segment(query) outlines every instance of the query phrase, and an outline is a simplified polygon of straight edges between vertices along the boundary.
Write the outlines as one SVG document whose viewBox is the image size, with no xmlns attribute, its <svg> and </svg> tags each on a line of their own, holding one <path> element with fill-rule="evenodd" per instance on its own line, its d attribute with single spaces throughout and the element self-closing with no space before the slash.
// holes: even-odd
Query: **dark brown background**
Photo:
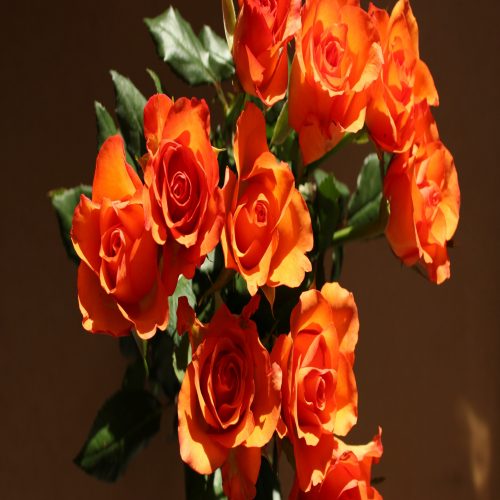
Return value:
<svg viewBox="0 0 500 500">
<path fill-rule="evenodd" d="M 93 100 L 98 99 L 111 108 L 114 100 L 108 69 L 113 68 L 131 77 L 146 95 L 154 91 L 144 68 L 155 68 L 170 94 L 207 94 L 207 89 L 190 90 L 181 84 L 157 58 L 142 18 L 157 15 L 168 7 L 168 1 L 144 0 L 137 2 L 110 0 L 75 2 L 49 0 L 37 2 L 9 2 L 3 9 L 1 36 L 1 116 L 2 172 L 0 344 L 0 497 L 4 499 L 81 499 L 183 498 L 182 467 L 167 419 L 161 436 L 133 461 L 123 479 L 115 485 L 103 484 L 79 471 L 72 462 L 102 401 L 118 387 L 125 367 L 114 339 L 82 333 L 76 299 L 76 270 L 64 253 L 46 193 L 51 188 L 91 182 L 96 152 Z M 387 477 L 380 489 L 387 499 L 489 499 L 499 496 L 493 483 L 499 472 L 500 346 L 499 294 L 498 131 L 499 3 L 494 1 L 414 0 L 413 5 L 420 24 L 421 52 L 434 74 L 442 105 L 436 113 L 441 135 L 456 158 L 463 198 L 461 220 L 452 257 L 452 281 L 436 288 L 398 263 L 383 240 L 348 247 L 342 283 L 355 293 L 362 318 L 356 370 L 360 393 L 360 419 L 350 441 L 368 441 L 380 423 L 384 429 L 385 455 L 375 474 Z M 222 34 L 219 2 L 174 1 L 198 30 L 205 21 Z M 334 160 L 339 177 L 352 182 L 363 152 L 353 149 Z"/>
</svg>

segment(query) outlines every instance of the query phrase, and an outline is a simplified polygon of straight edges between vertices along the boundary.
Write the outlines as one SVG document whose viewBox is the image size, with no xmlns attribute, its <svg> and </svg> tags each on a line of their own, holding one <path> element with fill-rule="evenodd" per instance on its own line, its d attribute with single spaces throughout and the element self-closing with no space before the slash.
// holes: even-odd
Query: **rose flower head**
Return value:
<svg viewBox="0 0 500 500">
<path fill-rule="evenodd" d="M 231 498 L 240 499 L 253 498 L 261 460 L 261 448 L 269 442 L 275 430 L 280 411 L 280 371 L 277 365 L 272 368 L 269 354 L 260 341 L 255 323 L 249 317 L 255 310 L 260 296 L 255 296 L 239 316 L 231 314 L 225 305 L 221 305 L 208 325 L 201 325 L 188 310 L 187 301 L 181 298 L 179 302 L 178 318 L 181 325 L 193 325 L 193 329 L 189 330 L 193 352 L 192 360 L 188 367 L 179 393 L 178 408 L 180 453 L 183 461 L 200 474 L 209 474 L 221 466 L 224 491 Z"/>
<path fill-rule="evenodd" d="M 78 272 L 78 297 L 84 328 L 92 333 L 101 332 L 115 336 L 128 335 L 132 326 L 143 339 L 153 336 L 157 328 L 165 328 L 168 322 L 168 297 L 161 276 L 159 265 L 161 252 L 152 235 L 146 228 L 143 200 L 143 185 L 132 167 L 126 163 L 123 139 L 116 134 L 104 141 L 97 158 L 91 200 L 82 195 L 74 214 L 71 235 L 74 247 L 81 260 Z"/>
<path fill-rule="evenodd" d="M 390 16 L 387 12 L 370 4 L 369 12 L 379 33 L 384 56 L 384 64 L 379 79 L 373 87 L 372 96 L 367 111 L 366 122 L 371 136 L 380 148 L 392 152 L 405 152 L 412 146 L 415 130 L 415 106 L 424 101 L 431 106 L 437 106 L 439 102 L 438 96 L 431 73 L 425 63 L 420 59 L 419 52 L 418 26 L 408 0 L 398 0 Z"/>
<path fill-rule="evenodd" d="M 285 96 L 288 83 L 288 64 L 287 45 L 300 25 L 300 16 L 301 0 L 239 0 L 240 9 L 234 35 L 233 55 L 237 74 L 242 86 L 247 93 L 260 98 L 267 106 L 271 106 Z"/>
<path fill-rule="evenodd" d="M 307 0 L 302 11 L 302 25 L 296 36 L 296 52 L 292 65 L 289 95 L 289 123 L 298 133 L 304 163 L 308 164 L 320 158 L 337 144 L 346 132 L 356 133 L 363 128 L 371 84 L 378 79 L 383 60 L 378 34 L 369 16 L 360 6 L 358 0 Z"/>
<path fill-rule="evenodd" d="M 290 500 L 319 500 L 323 499 L 338 500 L 382 500 L 382 496 L 371 484 L 371 468 L 373 463 L 378 463 L 383 452 L 383 448 L 381 440 L 381 429 L 378 434 L 369 444 L 357 446 L 350 446 L 338 440 L 337 456 L 332 462 L 322 483 L 308 492 L 304 492 L 299 489 L 297 479 L 290 495 Z"/>
<path fill-rule="evenodd" d="M 302 293 L 298 303 L 293 310 L 290 319 L 290 334 L 278 337 L 270 358 L 282 368 L 282 413 L 277 429 L 280 436 L 287 436 L 293 446 L 298 484 L 301 491 L 308 491 L 323 481 L 338 445 L 334 435 L 345 435 L 357 421 L 357 389 L 353 371 L 355 346 L 357 342 L 359 325 L 357 308 L 352 294 L 335 283 L 326 283 L 321 291 L 311 290 Z"/>
<path fill-rule="evenodd" d="M 384 180 L 384 195 L 390 202 L 390 214 L 385 233 L 393 251 L 407 266 L 412 266 L 420 262 L 424 265 L 431 281 L 440 284 L 450 277 L 450 265 L 447 249 L 448 242 L 452 239 L 458 225 L 460 205 L 460 192 L 457 173 L 453 157 L 449 151 L 437 137 L 437 130 L 427 105 L 419 105 L 417 112 L 416 134 L 420 142 L 413 145 L 410 151 L 394 155 Z"/>
<path fill-rule="evenodd" d="M 148 152 L 144 173 L 147 194 L 145 198 L 147 221 L 158 244 L 164 245 L 164 260 L 167 264 L 163 267 L 164 277 L 169 294 L 173 292 L 180 274 L 192 279 L 196 267 L 202 264 L 205 257 L 219 242 L 224 218 L 224 205 L 221 191 L 219 187 L 219 169 L 216 154 L 209 141 L 210 119 L 208 106 L 204 100 L 181 98 L 174 102 L 164 94 L 157 94 L 149 99 L 144 110 L 144 130 Z"/>
<path fill-rule="evenodd" d="M 311 271 L 311 264 L 305 253 L 313 248 L 313 239 L 310 215 L 304 200 L 294 184 L 294 177 L 287 164 L 279 161 L 269 150 L 267 144 L 264 118 L 260 110 L 252 103 L 248 103 L 237 121 L 234 149 L 238 177 L 227 168 L 225 184 L 223 188 L 226 208 L 226 221 L 221 240 L 227 268 L 237 270 L 245 278 L 251 296 L 255 294 L 258 288 L 263 286 L 274 287 L 281 285 L 296 287 L 303 281 L 305 273 Z"/>
</svg>

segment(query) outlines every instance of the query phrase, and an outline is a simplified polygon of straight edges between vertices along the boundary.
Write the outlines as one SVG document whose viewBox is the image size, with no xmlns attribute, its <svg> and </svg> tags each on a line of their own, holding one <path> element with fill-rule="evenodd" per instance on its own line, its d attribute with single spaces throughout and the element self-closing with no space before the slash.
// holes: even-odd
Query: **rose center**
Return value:
<svg viewBox="0 0 500 500">
<path fill-rule="evenodd" d="M 102 260 L 101 265 L 101 270 L 103 274 L 108 293 L 116 288 L 117 284 L 117 272 L 126 250 L 127 245 L 128 235 L 124 232 L 122 227 L 117 226 L 109 228 L 102 236 L 101 243 L 101 248 L 99 254 Z"/>
<path fill-rule="evenodd" d="M 104 253 L 107 258 L 112 259 L 119 255 L 120 251 L 125 245 L 125 237 L 122 230 L 120 228 L 116 228 L 110 232 L 107 236 L 107 241 L 104 241 L 103 249 Z"/>
<path fill-rule="evenodd" d="M 320 410 L 324 410 L 326 402 L 326 383 L 323 377 L 319 377 L 317 384 L 316 393 L 316 407 Z"/>
<path fill-rule="evenodd" d="M 257 226 L 261 227 L 266 225 L 267 223 L 267 207 L 265 203 L 261 200 L 259 200 L 255 203 L 254 212 L 254 222 Z"/>
<path fill-rule="evenodd" d="M 221 388 L 224 393 L 230 393 L 235 387 L 237 383 L 238 379 L 238 371 L 234 363 L 235 362 L 229 362 L 221 370 L 218 375 L 218 380 Z"/>
<path fill-rule="evenodd" d="M 316 38 L 314 58 L 318 69 L 324 82 L 329 88 L 334 89 L 341 87 L 345 79 L 349 77 L 351 66 L 345 62 L 345 57 L 347 34 L 347 26 L 340 24 L 336 24 L 328 31 L 321 31 L 316 34 Z"/>
<path fill-rule="evenodd" d="M 338 40 L 330 40 L 326 43 L 325 50 L 325 60 L 329 65 L 331 70 L 334 70 L 339 64 L 343 50 Z"/>
<path fill-rule="evenodd" d="M 427 185 L 420 188 L 420 191 L 424 200 L 426 216 L 428 220 L 432 219 L 434 215 L 436 210 L 442 199 L 442 194 L 438 186 L 433 182 L 432 182 Z"/>
<path fill-rule="evenodd" d="M 188 178 L 184 172 L 176 172 L 173 177 L 170 184 L 171 191 L 175 199 L 178 203 L 182 205 L 186 203 L 190 196 L 191 192 L 191 184 Z"/>
</svg>

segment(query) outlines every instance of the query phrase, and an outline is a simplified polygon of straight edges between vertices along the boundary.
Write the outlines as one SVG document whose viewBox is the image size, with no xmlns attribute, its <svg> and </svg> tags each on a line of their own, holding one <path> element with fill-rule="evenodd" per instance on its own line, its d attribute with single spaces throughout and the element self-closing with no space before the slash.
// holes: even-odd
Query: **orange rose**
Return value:
<svg viewBox="0 0 500 500">
<path fill-rule="evenodd" d="M 357 342 L 359 325 L 357 309 L 353 295 L 335 283 L 326 283 L 321 291 L 313 290 L 302 293 L 299 302 L 292 312 L 290 320 L 291 333 L 278 337 L 270 358 L 282 368 L 282 411 L 277 430 L 281 436 L 286 435 L 290 440 L 294 450 L 297 478 L 300 489 L 305 492 L 322 482 L 338 445 L 333 434 L 345 435 L 357 421 L 357 389 L 353 371 L 354 349 Z"/>
<path fill-rule="evenodd" d="M 383 451 L 381 439 L 381 430 L 373 441 L 366 445 L 358 446 L 348 446 L 339 440 L 338 459 L 334 460 L 327 472 L 322 484 L 307 493 L 300 491 L 296 480 L 290 495 L 290 500 L 318 500 L 322 499 L 339 500 L 382 500 L 382 496 L 371 485 L 371 469 L 372 463 L 378 463 Z"/>
<path fill-rule="evenodd" d="M 173 292 L 180 274 L 192 279 L 196 267 L 202 263 L 205 257 L 219 242 L 224 218 L 223 198 L 219 186 L 219 169 L 216 155 L 209 141 L 210 120 L 209 111 L 204 100 L 180 98 L 175 103 L 162 93 L 149 98 L 144 111 L 144 130 L 147 143 L 148 155 L 144 175 L 149 196 L 146 196 L 146 208 L 149 226 L 157 243 L 164 244 L 164 260 L 169 263 L 164 268 L 164 277 L 169 294 Z"/>
<path fill-rule="evenodd" d="M 192 468 L 200 474 L 209 474 L 221 466 L 225 492 L 231 498 L 253 498 L 261 459 L 261 448 L 270 440 L 275 430 L 280 410 L 279 367 L 272 368 L 269 354 L 260 342 L 255 323 L 248 318 L 255 311 L 259 297 L 255 297 L 243 311 L 241 316 L 232 315 L 224 304 L 218 309 L 209 325 L 200 329 L 200 323 L 193 328 L 197 331 L 191 338 L 194 353 L 181 387 L 178 402 L 178 428 L 181 458 Z M 186 312 L 186 301 L 180 302 L 179 323 L 186 325 L 193 322 L 193 317 L 181 318 Z"/>
<path fill-rule="evenodd" d="M 127 335 L 133 326 L 141 337 L 146 338 L 153 336 L 157 328 L 164 329 L 168 322 L 168 297 L 160 276 L 159 266 L 160 250 L 151 233 L 145 229 L 145 218 L 143 204 L 143 185 L 134 170 L 126 163 L 123 140 L 117 135 L 106 139 L 98 154 L 92 190 L 92 201 L 83 194 L 74 214 L 71 235 L 75 250 L 81 259 L 78 274 L 78 296 L 85 329 L 94 333 L 103 332 L 116 336 Z"/>
<path fill-rule="evenodd" d="M 265 123 L 262 113 L 254 104 L 248 103 L 238 120 L 234 144 L 234 151 L 238 178 L 227 168 L 224 194 L 227 214 L 221 242 L 224 250 L 226 267 L 239 271 L 246 281 L 250 294 L 254 295 L 259 287 L 266 285 L 270 287 L 285 285 L 292 287 L 298 287 L 304 278 L 305 272 L 311 271 L 311 264 L 305 253 L 313 248 L 313 238 L 310 216 L 304 200 L 294 185 L 294 177 L 287 164 L 278 161 L 268 148 L 266 140 Z"/>
<path fill-rule="evenodd" d="M 373 139 L 382 149 L 393 152 L 402 152 L 408 150 L 413 143 L 415 122 L 415 106 L 423 101 L 432 106 L 437 106 L 439 102 L 437 92 L 429 69 L 419 57 L 418 26 L 408 0 L 399 0 L 390 15 L 384 10 L 376 8 L 372 3 L 368 11 L 379 33 L 384 56 L 384 65 L 379 79 L 372 89 L 372 97 L 367 111 L 366 122 Z"/>
<path fill-rule="evenodd" d="M 288 65 L 287 44 L 300 26 L 300 16 L 301 0 L 239 0 L 240 9 L 235 29 L 234 38 L 233 53 L 237 74 L 245 92 L 260 98 L 267 106 L 271 106 L 285 96 L 288 82 Z"/>
<path fill-rule="evenodd" d="M 368 14 L 362 10 L 357 0 L 307 0 L 302 13 L 302 27 L 296 36 L 296 52 L 292 66 L 289 96 L 289 122 L 298 133 L 304 163 L 308 164 L 318 159 L 335 146 L 346 132 L 358 132 L 364 125 L 369 88 L 379 75 L 383 60 L 378 34 Z"/>
<path fill-rule="evenodd" d="M 427 105 L 418 107 L 416 130 L 419 142 L 414 144 L 409 152 L 395 155 L 384 180 L 384 194 L 390 203 L 390 214 L 386 232 L 387 238 L 395 254 L 402 260 L 405 265 L 412 266 L 421 260 L 425 266 L 430 279 L 438 285 L 450 277 L 450 265 L 447 250 L 447 242 L 453 237 L 459 220 L 460 194 L 457 173 L 452 155 L 437 137 L 437 131 Z"/>
</svg>

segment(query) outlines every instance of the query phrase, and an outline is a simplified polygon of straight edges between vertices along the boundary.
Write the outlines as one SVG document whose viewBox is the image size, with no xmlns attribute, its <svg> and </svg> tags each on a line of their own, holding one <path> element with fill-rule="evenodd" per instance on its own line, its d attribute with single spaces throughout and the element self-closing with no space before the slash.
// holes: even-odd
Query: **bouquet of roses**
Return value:
<svg viewBox="0 0 500 500">
<path fill-rule="evenodd" d="M 99 150 L 92 185 L 51 192 L 68 252 L 78 263 L 78 299 L 85 331 L 119 337 L 121 351 L 131 359 L 120 390 L 103 405 L 75 462 L 88 473 L 105 480 L 115 481 L 132 455 L 158 431 L 163 407 L 175 403 L 180 454 L 186 465 L 186 496 L 244 499 L 279 494 L 278 462 L 284 453 L 296 472 L 292 498 L 382 498 L 371 484 L 371 466 L 382 456 L 381 429 L 370 444 L 355 447 L 343 441 L 357 420 L 358 393 L 353 369 L 359 324 L 354 296 L 338 284 L 346 242 L 385 235 L 395 255 L 439 285 L 450 276 L 448 249 L 459 219 L 460 192 L 453 158 L 440 140 L 430 107 L 438 105 L 438 95 L 428 67 L 419 57 L 418 28 L 408 0 L 398 0 L 391 14 L 372 5 L 366 11 L 354 0 L 239 0 L 237 12 L 232 0 L 221 0 L 226 41 L 205 25 L 198 36 L 174 8 L 146 22 L 161 58 L 189 85 L 213 84 L 223 119 L 214 126 L 206 100 L 168 96 L 156 74 L 148 69 L 158 92 L 147 100 L 128 78 L 112 71 L 119 129 L 106 109 L 96 102 Z M 322 169 L 342 146 L 372 141 L 375 152 L 366 158 L 353 193 L 331 171 Z"/>
</svg>

